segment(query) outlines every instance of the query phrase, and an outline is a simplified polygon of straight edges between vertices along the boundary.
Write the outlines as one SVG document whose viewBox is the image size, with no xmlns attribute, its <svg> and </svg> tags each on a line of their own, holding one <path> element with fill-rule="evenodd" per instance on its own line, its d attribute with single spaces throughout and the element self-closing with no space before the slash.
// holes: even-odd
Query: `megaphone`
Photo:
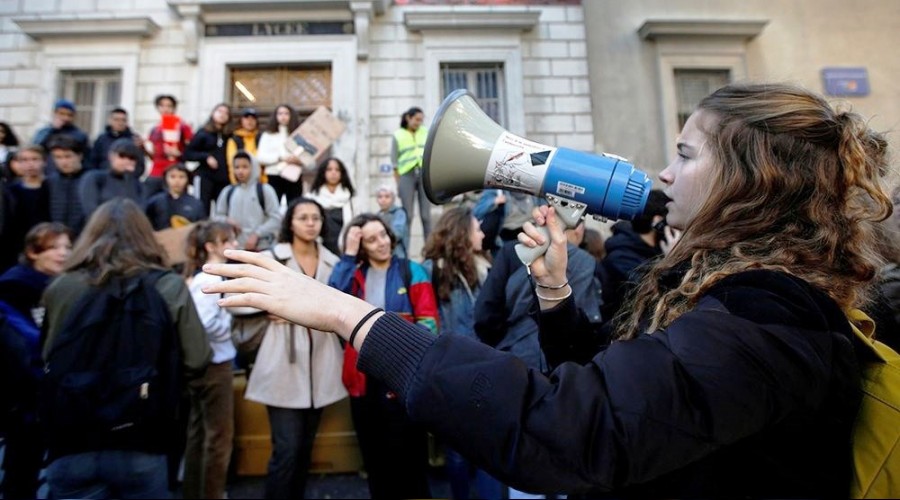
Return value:
<svg viewBox="0 0 900 500">
<path fill-rule="evenodd" d="M 434 203 L 441 205 L 460 193 L 489 188 L 506 189 L 546 198 L 569 228 L 575 227 L 581 218 L 588 214 L 600 219 L 633 219 L 644 211 L 652 182 L 648 176 L 621 157 L 605 153 L 597 155 L 542 144 L 511 134 L 485 114 L 467 90 L 461 88 L 448 95 L 439 108 L 428 134 L 423 161 L 423 184 L 427 197 Z M 528 248 L 520 244 L 515 248 L 519 257 L 527 266 L 546 251 L 549 246 L 549 232 L 542 227 L 547 243 L 540 247 Z"/>
</svg>

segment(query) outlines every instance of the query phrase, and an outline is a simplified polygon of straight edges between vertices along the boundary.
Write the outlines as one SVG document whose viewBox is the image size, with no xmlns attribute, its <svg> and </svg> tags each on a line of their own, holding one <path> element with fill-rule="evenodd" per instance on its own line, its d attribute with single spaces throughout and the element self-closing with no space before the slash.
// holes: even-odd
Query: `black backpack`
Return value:
<svg viewBox="0 0 900 500">
<path fill-rule="evenodd" d="M 62 324 L 58 335 L 47 353 L 39 412 L 46 432 L 51 457 L 100 449 L 121 449 L 158 453 L 169 451 L 179 408 L 181 359 L 177 330 L 166 303 L 154 286 L 165 271 L 152 271 L 128 278 L 114 278 L 104 285 L 95 287 L 75 304 Z"/>
</svg>

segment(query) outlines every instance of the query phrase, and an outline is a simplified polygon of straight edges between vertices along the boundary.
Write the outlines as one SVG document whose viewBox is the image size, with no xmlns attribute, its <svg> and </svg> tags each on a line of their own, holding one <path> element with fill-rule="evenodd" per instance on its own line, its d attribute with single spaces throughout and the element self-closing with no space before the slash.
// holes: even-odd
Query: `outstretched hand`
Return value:
<svg viewBox="0 0 900 500">
<path fill-rule="evenodd" d="M 234 250 L 225 250 L 225 256 L 238 264 L 208 264 L 203 267 L 204 272 L 230 279 L 210 284 L 202 289 L 205 294 L 231 294 L 217 301 L 221 307 L 251 307 L 263 310 L 294 323 L 314 329 L 334 332 L 346 339 L 357 322 L 371 310 L 372 306 L 354 297 L 319 282 L 314 279 L 290 269 L 275 260 L 254 252 Z"/>
</svg>

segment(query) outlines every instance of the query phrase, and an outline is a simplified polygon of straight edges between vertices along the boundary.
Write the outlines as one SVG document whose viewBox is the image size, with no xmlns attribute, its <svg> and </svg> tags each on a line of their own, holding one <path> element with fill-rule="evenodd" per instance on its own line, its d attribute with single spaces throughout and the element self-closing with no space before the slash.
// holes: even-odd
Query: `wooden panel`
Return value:
<svg viewBox="0 0 900 500">
<path fill-rule="evenodd" d="M 297 110 L 302 120 L 319 106 L 332 107 L 332 76 L 330 67 L 269 66 L 267 67 L 236 67 L 231 69 L 230 103 L 234 110 L 235 121 L 239 119 L 240 109 L 248 107 L 256 107 L 260 120 L 260 127 L 264 128 L 275 108 L 285 102 Z M 253 98 L 252 99 L 238 88 L 238 81 Z"/>
</svg>

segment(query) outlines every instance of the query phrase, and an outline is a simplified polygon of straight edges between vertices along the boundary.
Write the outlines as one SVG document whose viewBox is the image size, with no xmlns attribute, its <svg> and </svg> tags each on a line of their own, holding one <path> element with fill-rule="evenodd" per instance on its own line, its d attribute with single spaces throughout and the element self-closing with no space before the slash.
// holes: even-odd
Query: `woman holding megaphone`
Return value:
<svg viewBox="0 0 900 500">
<path fill-rule="evenodd" d="M 548 377 L 525 367 L 518 359 L 459 336 L 431 336 L 402 320 L 251 253 L 235 252 L 228 256 L 245 264 L 210 266 L 207 271 L 236 279 L 207 287 L 207 293 L 243 292 L 219 302 L 224 306 L 254 306 L 317 329 L 335 331 L 360 351 L 359 369 L 392 387 L 414 421 L 421 422 L 472 461 L 505 482 L 525 491 L 660 496 L 828 496 L 850 491 L 850 434 L 859 403 L 859 373 L 846 311 L 863 303 L 866 289 L 879 267 L 874 251 L 874 226 L 891 212 L 890 200 L 880 183 L 887 169 L 887 142 L 856 114 L 835 111 L 819 96 L 789 85 L 729 85 L 704 98 L 678 138 L 676 159 L 658 176 L 670 201 L 667 223 L 685 232 L 675 247 L 649 270 L 617 326 L 618 340 L 599 355 L 580 348 L 585 336 L 566 279 L 566 239 L 554 209 L 540 206 L 518 239 L 529 248 L 544 242 L 540 226 L 549 229 L 550 247 L 531 267 L 540 314 L 542 348 L 555 369 Z"/>
</svg>

